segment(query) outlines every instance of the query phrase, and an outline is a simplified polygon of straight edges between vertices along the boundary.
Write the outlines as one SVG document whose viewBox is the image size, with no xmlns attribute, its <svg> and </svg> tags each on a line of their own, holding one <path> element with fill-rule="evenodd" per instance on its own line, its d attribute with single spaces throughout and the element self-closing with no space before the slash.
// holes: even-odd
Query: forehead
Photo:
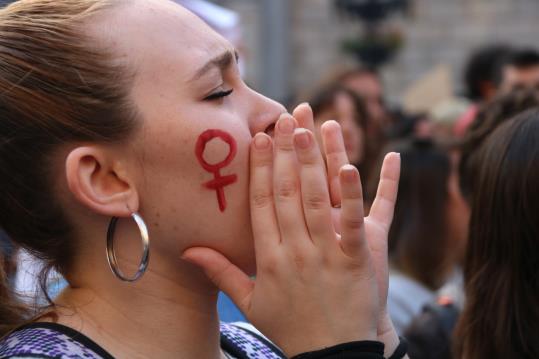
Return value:
<svg viewBox="0 0 539 359">
<path fill-rule="evenodd" d="M 107 46 L 112 48 L 115 53 L 124 61 L 135 67 L 138 74 L 143 74 L 147 76 L 156 76 L 155 72 L 170 71 L 182 77 L 188 77 L 207 61 L 225 51 L 231 49 L 231 45 L 199 18 L 181 6 L 169 0 L 131 0 L 113 9 L 89 24 L 90 33 L 95 36 Z"/>
</svg>

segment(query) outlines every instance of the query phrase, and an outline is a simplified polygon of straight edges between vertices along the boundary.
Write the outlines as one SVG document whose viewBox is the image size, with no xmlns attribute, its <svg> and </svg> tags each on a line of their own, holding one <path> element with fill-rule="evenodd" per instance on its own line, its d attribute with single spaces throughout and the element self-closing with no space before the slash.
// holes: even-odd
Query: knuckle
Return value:
<svg viewBox="0 0 539 359">
<path fill-rule="evenodd" d="M 359 188 L 354 187 L 352 188 L 347 188 L 343 187 L 343 197 L 350 200 L 361 200 L 363 199 L 363 195 L 361 189 Z"/>
<path fill-rule="evenodd" d="M 270 205 L 272 200 L 272 193 L 269 191 L 260 190 L 258 191 L 254 191 L 251 197 L 251 201 L 253 206 L 256 208 L 262 208 L 266 207 Z"/>
<path fill-rule="evenodd" d="M 348 228 L 356 230 L 362 228 L 364 224 L 364 219 L 361 217 L 343 217 L 343 225 Z"/>
<path fill-rule="evenodd" d="M 294 144 L 290 138 L 290 140 L 286 140 L 282 139 L 276 142 L 278 151 L 287 152 L 295 152 L 295 148 Z"/>
<path fill-rule="evenodd" d="M 328 205 L 328 201 L 327 197 L 320 193 L 313 193 L 308 195 L 307 195 L 304 201 L 304 206 L 305 204 L 306 209 L 318 210 L 323 208 L 327 206 Z"/>
<path fill-rule="evenodd" d="M 284 180 L 278 181 L 276 191 L 277 196 L 281 199 L 289 199 L 293 197 L 297 194 L 298 190 L 298 185 L 297 181 L 288 179 L 289 180 Z"/>
<path fill-rule="evenodd" d="M 253 158 L 252 162 L 254 167 L 261 168 L 269 167 L 272 165 L 273 159 L 272 155 L 266 156 L 268 155 L 261 155 L 254 158 Z"/>
<path fill-rule="evenodd" d="M 290 262 L 290 267 L 294 276 L 302 281 L 307 281 L 313 276 L 314 268 L 318 268 L 314 264 L 313 258 L 304 254 L 296 253 L 289 258 Z"/>
<path fill-rule="evenodd" d="M 257 261 L 258 265 L 257 271 L 258 271 L 267 275 L 277 275 L 280 266 L 278 258 L 274 256 L 265 256 L 264 258 Z"/>
</svg>

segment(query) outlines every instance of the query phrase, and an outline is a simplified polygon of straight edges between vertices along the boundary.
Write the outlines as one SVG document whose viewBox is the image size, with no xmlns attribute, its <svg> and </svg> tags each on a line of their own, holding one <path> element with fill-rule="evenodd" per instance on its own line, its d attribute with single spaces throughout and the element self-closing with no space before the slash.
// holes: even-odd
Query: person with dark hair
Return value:
<svg viewBox="0 0 539 359">
<path fill-rule="evenodd" d="M 344 87 L 337 85 L 329 85 L 320 89 L 313 94 L 308 101 L 312 109 L 317 138 L 322 144 L 322 134 L 321 129 L 323 124 L 329 120 L 333 120 L 339 123 L 342 129 L 345 147 L 349 161 L 359 167 L 361 174 L 365 178 L 366 169 L 363 165 L 365 161 L 372 157 L 368 150 L 367 138 L 368 128 L 370 121 L 363 99 L 354 92 Z"/>
<path fill-rule="evenodd" d="M 463 77 L 465 88 L 465 94 L 473 103 L 470 107 L 457 121 L 454 128 L 454 133 L 460 137 L 464 135 L 471 124 L 475 119 L 479 106 L 493 98 L 498 91 L 502 74 L 503 61 L 512 52 L 512 48 L 505 44 L 492 44 L 480 48 L 473 52 L 465 66 Z"/>
<path fill-rule="evenodd" d="M 511 358 L 534 359 L 539 357 L 539 278 L 538 274 L 539 262 L 538 240 L 539 232 L 539 109 L 535 108 L 524 113 L 498 127 L 488 138 L 481 148 L 478 158 L 478 169 L 473 196 L 469 240 L 464 268 L 466 302 L 455 333 L 455 353 L 457 358 Z"/>
<path fill-rule="evenodd" d="M 386 127 L 388 120 L 388 112 L 385 104 L 383 83 L 379 72 L 373 68 L 365 66 L 356 66 L 341 71 L 333 75 L 331 82 L 339 84 L 350 89 L 360 96 L 365 102 L 369 117 L 381 128 Z"/>
<path fill-rule="evenodd" d="M 472 53 L 465 66 L 464 75 L 464 82 L 466 86 L 466 94 L 469 99 L 475 102 L 481 103 L 492 99 L 498 89 L 498 80 L 501 76 L 501 72 L 502 60 L 506 58 L 512 51 L 510 46 L 503 44 L 495 44 L 482 47 Z"/>
<path fill-rule="evenodd" d="M 250 89 L 241 79 L 234 47 L 195 15 L 170 0 L 20 0 L 0 10 L 0 226 L 17 246 L 24 248 L 45 262 L 46 271 L 54 267 L 69 284 L 48 307 L 20 312 L 0 273 L 0 358 L 213 358 L 363 358 L 404 357 L 405 351 L 387 314 L 387 238 L 397 194 L 400 165 L 399 154 L 388 153 L 380 177 L 380 188 L 369 215 L 364 218 L 361 182 L 357 169 L 348 163 L 340 126 L 330 120 L 323 135 L 327 151 L 321 151 L 314 136 L 314 123 L 309 105 L 300 105 L 289 115 L 281 105 Z M 218 290 L 225 292 L 259 330 L 220 323 L 216 308 Z M 332 203 L 340 204 L 340 232 L 335 231 Z"/>
<path fill-rule="evenodd" d="M 459 173 L 459 183 L 461 191 L 467 200 L 470 202 L 476 189 L 473 188 L 473 179 L 477 177 L 477 172 L 480 164 L 476 158 L 478 150 L 489 135 L 501 124 L 522 112 L 534 107 L 539 106 L 539 83 L 538 86 L 526 87 L 518 87 L 507 93 L 500 93 L 490 102 L 485 104 L 478 113 L 477 119 L 472 125 L 469 131 L 461 141 L 459 148 L 460 152 Z"/>
<path fill-rule="evenodd" d="M 389 145 L 388 150 L 400 152 L 402 161 L 402 171 L 399 186 L 399 197 L 396 204 L 394 220 L 389 235 L 389 257 L 391 268 L 388 301 L 388 310 L 398 332 L 402 334 L 414 316 L 420 312 L 424 305 L 434 300 L 437 292 L 454 272 L 455 266 L 460 259 L 465 236 L 462 230 L 462 217 L 455 214 L 462 213 L 462 199 L 458 190 L 456 172 L 450 156 L 429 139 L 410 139 Z"/>
<path fill-rule="evenodd" d="M 356 66 L 343 69 L 331 75 L 325 82 L 327 86 L 338 85 L 349 89 L 361 98 L 365 106 L 368 120 L 366 128 L 366 152 L 368 155 L 364 158 L 370 162 L 362 167 L 366 168 L 371 168 L 376 164 L 377 156 L 380 152 L 386 143 L 388 135 L 395 124 L 389 110 L 386 105 L 384 95 L 384 89 L 381 76 L 376 69 L 364 66 Z"/>
<path fill-rule="evenodd" d="M 502 63 L 500 85 L 499 86 L 502 91 L 507 92 L 516 87 L 523 86 L 532 86 L 539 83 L 539 53 L 537 50 L 530 48 L 525 48 L 523 49 L 518 49 L 508 54 Z"/>
<path fill-rule="evenodd" d="M 492 100 L 484 105 L 480 111 L 477 119 L 459 145 L 460 156 L 459 165 L 459 188 L 470 208 L 477 192 L 481 190 L 475 180 L 479 175 L 479 171 L 483 160 L 480 155 L 480 150 L 491 134 L 499 127 L 517 115 L 525 111 L 539 106 L 539 89 L 535 87 L 523 87 L 514 89 L 508 93 L 500 93 Z M 457 295 L 443 296 L 423 308 L 422 313 L 414 319 L 404 333 L 409 342 L 409 352 L 411 357 L 419 359 L 431 359 L 452 358 L 452 340 L 453 332 L 464 303 L 457 292 Z M 462 209 L 467 212 L 470 210 Z"/>
</svg>

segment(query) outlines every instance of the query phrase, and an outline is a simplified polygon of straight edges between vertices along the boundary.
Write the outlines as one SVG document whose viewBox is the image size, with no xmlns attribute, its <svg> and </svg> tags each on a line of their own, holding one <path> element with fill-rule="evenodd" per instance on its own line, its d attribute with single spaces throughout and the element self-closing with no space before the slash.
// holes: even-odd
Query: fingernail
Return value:
<svg viewBox="0 0 539 359">
<path fill-rule="evenodd" d="M 348 164 L 341 167 L 341 172 L 344 180 L 348 182 L 354 182 L 357 178 L 358 174 L 359 174 L 357 170 L 353 165 Z"/>
<path fill-rule="evenodd" d="M 256 149 L 260 150 L 264 150 L 268 148 L 270 144 L 270 140 L 267 135 L 263 134 L 257 134 L 254 139 L 254 144 Z"/>
<path fill-rule="evenodd" d="M 295 143 L 299 148 L 303 149 L 307 149 L 309 148 L 311 144 L 311 140 L 309 134 L 306 129 L 302 128 L 299 128 L 295 130 L 294 135 L 294 139 Z"/>
<path fill-rule="evenodd" d="M 294 121 L 290 116 L 283 116 L 278 122 L 278 127 L 279 131 L 283 134 L 292 134 L 295 126 Z"/>
</svg>

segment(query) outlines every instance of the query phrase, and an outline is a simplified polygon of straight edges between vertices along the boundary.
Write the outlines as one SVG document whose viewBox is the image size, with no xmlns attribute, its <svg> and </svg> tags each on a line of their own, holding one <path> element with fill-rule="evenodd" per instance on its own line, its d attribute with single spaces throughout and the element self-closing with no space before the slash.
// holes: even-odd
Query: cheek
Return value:
<svg viewBox="0 0 539 359">
<path fill-rule="evenodd" d="M 211 247 L 219 251 L 242 266 L 248 266 L 249 263 L 241 264 L 242 258 L 251 258 L 252 240 L 248 202 L 248 172 L 249 147 L 251 136 L 247 129 L 231 126 L 225 131 L 214 125 L 189 131 L 192 135 L 187 137 L 175 136 L 173 132 L 162 133 L 161 140 L 146 144 L 143 156 L 144 172 L 143 192 L 141 196 L 141 205 L 145 218 L 148 218 L 150 230 L 159 240 L 158 246 L 164 251 L 176 254 L 189 246 L 200 245 Z"/>
<path fill-rule="evenodd" d="M 238 181 L 238 175 L 235 173 L 224 175 L 221 172 L 232 163 L 237 154 L 237 142 L 231 134 L 223 130 L 217 129 L 208 129 L 198 137 L 195 148 L 195 155 L 199 163 L 203 169 L 213 175 L 213 179 L 203 183 L 203 187 L 216 193 L 218 205 L 221 212 L 225 211 L 227 207 L 227 202 L 224 189 Z"/>
</svg>

